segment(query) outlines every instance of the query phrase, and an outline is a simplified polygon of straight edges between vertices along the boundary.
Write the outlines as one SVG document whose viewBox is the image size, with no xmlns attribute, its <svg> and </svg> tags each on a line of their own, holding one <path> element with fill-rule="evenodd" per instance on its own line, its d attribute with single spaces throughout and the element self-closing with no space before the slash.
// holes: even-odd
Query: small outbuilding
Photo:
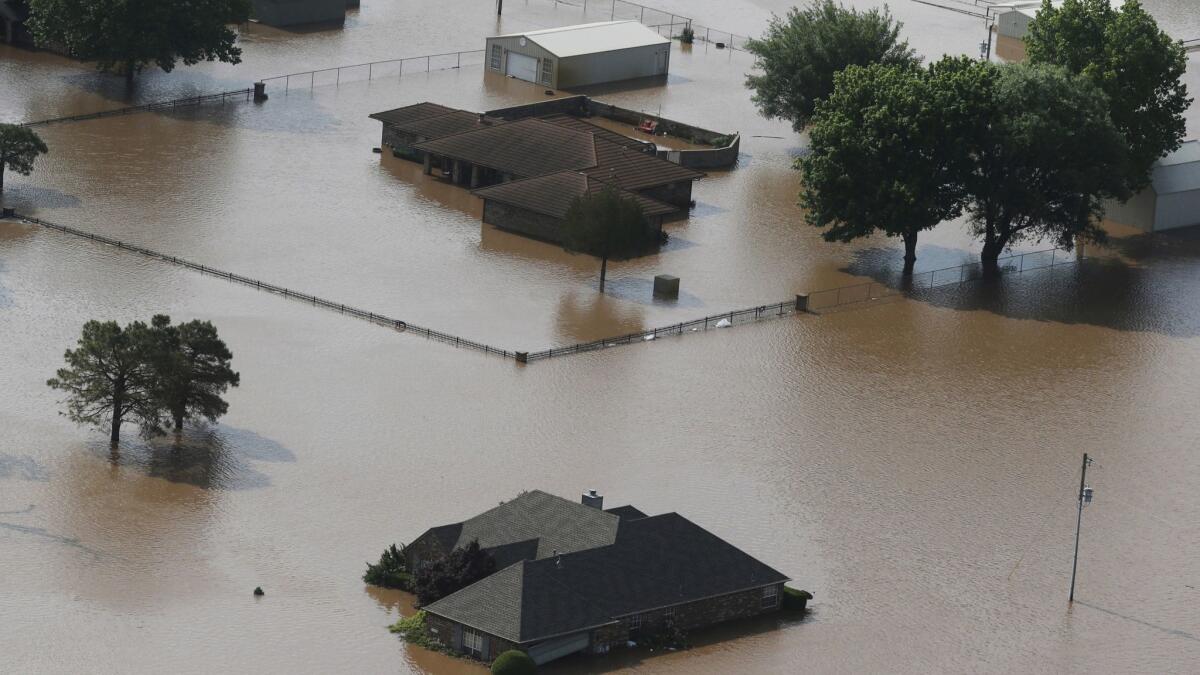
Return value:
<svg viewBox="0 0 1200 675">
<path fill-rule="evenodd" d="M 1151 185 L 1123 204 L 1113 203 L 1106 205 L 1106 218 L 1113 222 L 1134 227 L 1147 232 L 1154 232 L 1200 225 L 1200 139 L 1184 142 L 1179 149 L 1159 160 L 1152 169 Z"/>
<path fill-rule="evenodd" d="M 555 89 L 577 87 L 647 77 L 664 76 L 668 73 L 671 41 L 637 21 L 630 20 L 593 23 L 489 37 L 486 42 L 487 67 L 493 71 Z"/>
<path fill-rule="evenodd" d="M 1028 33 L 1030 22 L 1036 17 L 1042 6 L 1042 0 L 1016 0 L 1018 1 L 992 5 L 991 9 L 996 12 L 996 29 L 999 35 L 1023 40 Z M 1110 0 L 1109 4 L 1114 10 L 1120 8 L 1125 0 Z M 1051 0 L 1052 6 L 1059 7 L 1063 4 L 1063 0 Z"/>
<path fill-rule="evenodd" d="M 326 24 L 343 24 L 346 10 L 349 5 L 347 0 L 252 0 L 252 18 L 263 24 L 276 27 L 285 27 L 301 25 Z"/>
</svg>

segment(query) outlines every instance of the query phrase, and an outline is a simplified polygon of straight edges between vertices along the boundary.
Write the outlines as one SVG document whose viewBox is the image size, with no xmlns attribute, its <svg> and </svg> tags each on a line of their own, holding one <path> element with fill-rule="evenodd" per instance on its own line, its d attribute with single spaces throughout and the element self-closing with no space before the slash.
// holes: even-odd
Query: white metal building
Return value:
<svg viewBox="0 0 1200 675">
<path fill-rule="evenodd" d="M 667 75 L 671 41 L 635 20 L 593 23 L 489 37 L 486 44 L 486 64 L 489 69 L 555 89 L 576 87 L 646 77 Z"/>
<path fill-rule="evenodd" d="M 1042 5 L 1041 0 L 1018 0 L 990 6 L 996 13 L 996 29 L 999 35 L 1019 39 L 1023 39 L 1027 35 L 1030 22 L 1035 18 Z M 1114 10 L 1122 7 L 1124 0 L 1110 0 L 1110 5 Z M 1062 5 L 1062 0 L 1052 0 L 1052 5 L 1058 7 Z"/>
<path fill-rule="evenodd" d="M 1200 225 L 1200 140 L 1192 140 L 1182 144 L 1178 150 L 1159 160 L 1152 169 L 1152 182 L 1150 187 L 1136 195 L 1124 204 L 1113 203 L 1106 205 L 1106 218 L 1114 222 L 1134 227 L 1149 232 L 1168 230 L 1196 225 Z"/>
</svg>

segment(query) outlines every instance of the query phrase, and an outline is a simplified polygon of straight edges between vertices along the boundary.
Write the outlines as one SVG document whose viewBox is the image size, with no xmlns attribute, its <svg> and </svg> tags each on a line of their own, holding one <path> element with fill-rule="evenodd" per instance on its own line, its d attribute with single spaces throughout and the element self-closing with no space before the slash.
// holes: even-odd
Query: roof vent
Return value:
<svg viewBox="0 0 1200 675">
<path fill-rule="evenodd" d="M 603 496 L 598 494 L 596 490 L 592 489 L 585 492 L 582 496 L 581 503 L 586 506 L 592 507 L 598 509 L 603 509 Z"/>
</svg>

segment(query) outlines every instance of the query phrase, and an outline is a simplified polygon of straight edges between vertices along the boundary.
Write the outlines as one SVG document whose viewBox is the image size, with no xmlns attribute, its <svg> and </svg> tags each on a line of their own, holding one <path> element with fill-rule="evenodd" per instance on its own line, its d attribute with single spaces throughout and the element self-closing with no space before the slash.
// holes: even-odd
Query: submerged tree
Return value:
<svg viewBox="0 0 1200 675">
<path fill-rule="evenodd" d="M 1012 64 L 1000 68 L 990 100 L 989 122 L 969 147 L 976 165 L 968 189 L 970 196 L 968 208 L 976 235 L 983 239 L 982 261 L 991 269 L 1007 246 L 1022 240 L 1050 240 L 1063 249 L 1071 249 L 1077 239 L 1103 241 L 1107 237 L 1098 224 L 1105 198 L 1127 199 L 1129 193 L 1121 169 L 1129 155 L 1124 140 L 1108 115 L 1105 95 L 1088 79 L 1073 75 L 1061 67 Z"/>
<path fill-rule="evenodd" d="M 228 404 L 222 397 L 229 387 L 238 387 L 241 377 L 229 367 L 232 355 L 211 322 L 195 320 L 173 326 L 168 316 L 156 315 L 152 320 L 151 331 L 154 336 L 154 349 L 152 363 L 155 380 L 154 399 L 163 417 L 171 423 L 175 432 L 181 432 L 186 420 L 204 419 L 213 422 L 228 411 Z"/>
<path fill-rule="evenodd" d="M 155 381 L 148 356 L 153 346 L 148 327 L 144 323 L 134 322 L 123 329 L 115 322 L 88 321 L 84 326 L 76 349 L 68 349 L 64 355 L 68 366 L 58 370 L 56 377 L 47 381 L 49 387 L 66 392 L 66 409 L 63 414 L 76 423 L 100 427 L 109 426 L 111 444 L 115 447 L 119 443 L 122 424 L 127 420 L 152 425 L 157 415 L 157 405 L 154 399 Z"/>
<path fill-rule="evenodd" d="M 11 124 L 0 124 L 0 193 L 3 193 L 5 168 L 11 169 L 22 175 L 29 175 L 32 171 L 34 162 L 37 156 L 47 152 L 48 148 L 39 136 L 29 128 Z"/>
<path fill-rule="evenodd" d="M 408 568 L 405 553 L 405 547 L 393 544 L 385 549 L 378 563 L 367 563 L 367 569 L 362 578 L 365 583 L 378 586 L 409 591 L 413 591 L 413 578 Z"/>
<path fill-rule="evenodd" d="M 465 547 L 456 548 L 449 555 L 434 560 L 418 569 L 415 576 L 415 591 L 421 605 L 427 605 L 451 594 L 490 575 L 496 571 L 496 563 L 491 554 L 481 548 L 476 539 Z"/>
<path fill-rule="evenodd" d="M 599 291 L 604 292 L 608 259 L 620 260 L 633 256 L 645 250 L 653 241 L 652 233 L 639 203 L 631 197 L 625 197 L 614 186 L 606 185 L 603 189 L 576 197 L 567 212 L 563 228 L 563 246 L 569 251 L 588 254 L 602 259 Z"/>
<path fill-rule="evenodd" d="M 912 274 L 919 233 L 961 214 L 972 167 L 967 147 L 986 119 L 994 68 L 967 58 L 947 58 L 925 69 L 915 66 L 850 66 L 836 76 L 833 93 L 819 104 L 810 129 L 811 152 L 796 162 L 805 177 L 801 199 L 809 224 L 826 229 L 822 236 L 828 241 L 846 242 L 882 231 L 905 242 L 904 274 Z"/>
<path fill-rule="evenodd" d="M 747 76 L 746 86 L 755 91 L 752 98 L 764 116 L 789 120 L 796 131 L 802 131 L 815 111 L 816 103 L 834 92 L 834 75 L 850 65 L 864 66 L 874 63 L 893 65 L 915 64 L 919 60 L 907 43 L 899 38 L 902 24 L 894 20 L 887 7 L 860 12 L 829 0 L 814 0 L 804 9 L 792 8 L 785 17 L 773 17 L 763 38 L 748 41 L 747 49 L 757 57 L 762 74 Z"/>
<path fill-rule="evenodd" d="M 60 46 L 72 56 L 97 63 L 102 70 L 123 73 L 129 83 L 145 66 L 153 63 L 169 73 L 180 60 L 186 65 L 215 60 L 236 64 L 240 62 L 241 49 L 235 46 L 237 35 L 227 25 L 243 23 L 249 19 L 250 0 L 190 0 L 186 2 L 158 0 L 30 0 L 29 27 L 39 44 Z"/>
<path fill-rule="evenodd" d="M 1108 99 L 1106 109 L 1128 145 L 1128 161 L 1123 169 L 1129 189 L 1135 191 L 1149 184 L 1151 167 L 1156 160 L 1178 148 L 1186 132 L 1184 114 L 1191 102 L 1181 78 L 1188 66 L 1184 47 L 1160 29 L 1152 16 L 1145 11 L 1138 0 L 1128 0 L 1119 8 L 1111 8 L 1109 0 L 1066 0 L 1058 7 L 1045 0 L 1030 27 L 1025 42 L 1030 63 L 1058 65 L 1089 79 L 1105 93 Z"/>
</svg>

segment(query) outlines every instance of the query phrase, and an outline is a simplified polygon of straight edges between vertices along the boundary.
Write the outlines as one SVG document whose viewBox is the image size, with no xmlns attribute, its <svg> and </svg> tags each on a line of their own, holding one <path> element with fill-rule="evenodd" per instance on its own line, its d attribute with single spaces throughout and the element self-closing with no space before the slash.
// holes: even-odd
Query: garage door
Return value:
<svg viewBox="0 0 1200 675">
<path fill-rule="evenodd" d="M 506 74 L 522 80 L 533 82 L 537 82 L 537 70 L 538 62 L 537 58 L 530 56 L 513 52 L 509 52 L 507 59 Z"/>
<path fill-rule="evenodd" d="M 538 666 L 570 654 L 586 649 L 589 644 L 589 636 L 586 632 L 538 644 L 528 650 L 528 654 Z"/>
</svg>

